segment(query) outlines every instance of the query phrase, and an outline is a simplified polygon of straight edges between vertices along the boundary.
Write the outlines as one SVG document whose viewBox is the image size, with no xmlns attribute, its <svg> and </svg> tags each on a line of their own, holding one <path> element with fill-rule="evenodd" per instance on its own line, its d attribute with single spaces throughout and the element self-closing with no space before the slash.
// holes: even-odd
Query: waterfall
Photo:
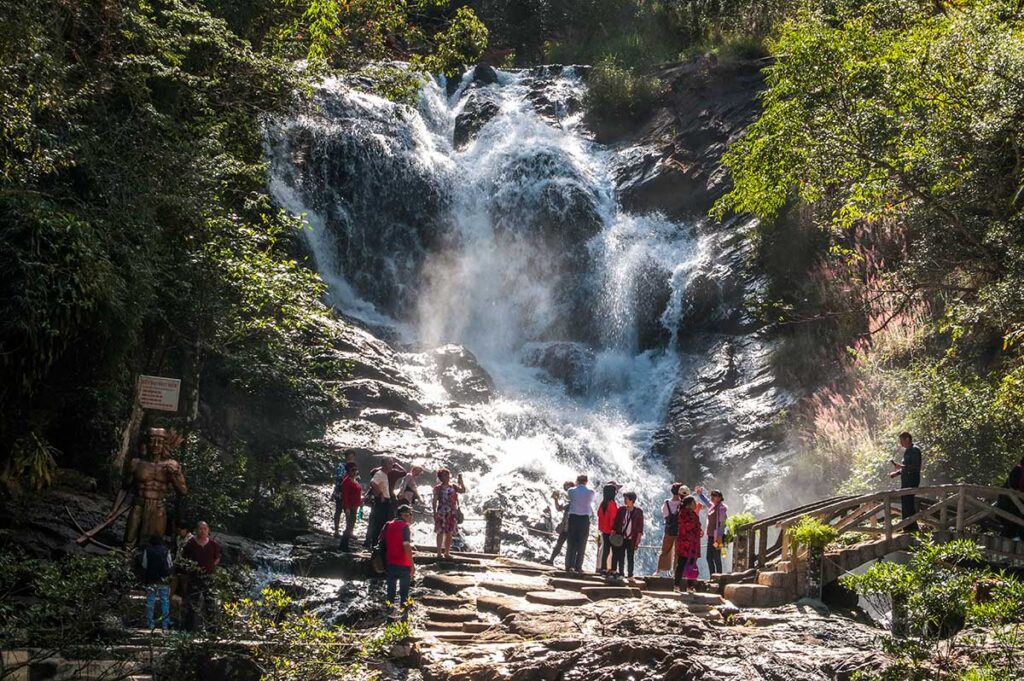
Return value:
<svg viewBox="0 0 1024 681">
<path fill-rule="evenodd" d="M 305 236 L 316 266 L 329 286 L 332 303 L 343 313 L 399 337 L 403 371 L 435 408 L 419 420 L 420 430 L 376 434 L 378 448 L 467 471 L 471 503 L 501 501 L 507 517 L 542 520 L 551 491 L 585 471 L 593 482 L 615 480 L 638 493 L 648 518 L 646 543 L 660 543 L 660 506 L 672 477 L 650 448 L 681 370 L 675 339 L 683 293 L 706 250 L 692 227 L 652 215 L 631 215 L 620 209 L 611 170 L 615 152 L 592 141 L 583 126 L 580 105 L 586 86 L 579 72 L 571 67 L 497 73 L 497 82 L 485 85 L 468 72 L 450 98 L 440 83 L 426 83 L 414 108 L 354 91 L 335 79 L 322 84 L 305 113 L 271 124 L 267 139 L 271 194 L 282 207 L 307 219 Z M 427 359 L 428 350 L 452 342 L 473 352 L 496 384 L 494 397 L 486 403 L 454 405 Z M 542 555 L 549 541 L 522 534 L 522 544 Z M 478 540 L 471 528 L 466 532 L 471 545 Z M 640 563 L 651 568 L 649 551 Z"/>
</svg>

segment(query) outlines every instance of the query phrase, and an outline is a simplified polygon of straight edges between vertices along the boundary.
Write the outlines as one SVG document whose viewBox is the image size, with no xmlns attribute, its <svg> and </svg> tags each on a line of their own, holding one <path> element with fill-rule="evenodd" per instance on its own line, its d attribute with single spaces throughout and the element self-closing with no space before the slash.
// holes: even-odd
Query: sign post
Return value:
<svg viewBox="0 0 1024 681">
<path fill-rule="evenodd" d="M 140 375 L 138 382 L 138 393 L 139 405 L 144 409 L 177 412 L 178 406 L 181 380 L 177 379 L 152 376 Z"/>
</svg>

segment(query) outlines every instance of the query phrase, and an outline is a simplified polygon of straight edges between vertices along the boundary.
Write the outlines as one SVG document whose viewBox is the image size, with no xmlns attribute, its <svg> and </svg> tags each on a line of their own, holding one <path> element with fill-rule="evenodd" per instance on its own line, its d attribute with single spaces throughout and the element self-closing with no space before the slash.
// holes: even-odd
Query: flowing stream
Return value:
<svg viewBox="0 0 1024 681">
<path fill-rule="evenodd" d="M 500 504 L 506 511 L 506 525 L 523 555 L 544 556 L 551 539 L 524 529 L 548 521 L 550 493 L 583 471 L 593 482 L 615 480 L 638 493 L 648 518 L 645 544 L 660 543 L 660 505 L 672 476 L 650 449 L 683 366 L 674 342 L 683 292 L 706 251 L 691 225 L 673 223 L 656 215 L 631 215 L 620 209 L 611 172 L 613 152 L 590 140 L 580 118 L 585 82 L 572 67 L 497 73 L 497 83 L 477 83 L 469 71 L 451 97 L 439 83 L 425 84 L 415 107 L 398 105 L 330 81 L 323 84 L 306 113 L 272 124 L 267 140 L 274 200 L 309 223 L 305 233 L 315 264 L 329 286 L 331 303 L 400 349 L 400 367 L 433 408 L 419 419 L 418 428 L 374 430 L 372 446 L 424 461 L 430 469 L 444 463 L 466 473 L 472 517 L 486 504 Z M 430 349 L 456 343 L 471 351 L 494 381 L 493 397 L 484 403 L 456 403 L 431 366 Z M 467 521 L 464 534 L 471 548 L 481 548 L 480 526 Z M 647 550 L 637 556 L 645 569 L 652 567 L 656 552 Z M 430 543 L 430 528 L 421 522 L 419 541 Z"/>
</svg>

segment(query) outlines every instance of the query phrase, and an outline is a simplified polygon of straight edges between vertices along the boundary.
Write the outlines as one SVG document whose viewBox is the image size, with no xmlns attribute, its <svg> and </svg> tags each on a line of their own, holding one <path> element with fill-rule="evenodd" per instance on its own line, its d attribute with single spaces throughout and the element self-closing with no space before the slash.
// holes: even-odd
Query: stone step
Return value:
<svg viewBox="0 0 1024 681">
<path fill-rule="evenodd" d="M 488 590 L 509 595 L 518 596 L 525 596 L 528 592 L 551 590 L 555 589 L 542 580 L 519 581 L 492 579 L 481 579 L 477 585 Z"/>
<path fill-rule="evenodd" d="M 426 574 L 422 579 L 421 583 L 423 587 L 436 589 L 448 594 L 453 594 L 476 584 L 476 579 L 472 577 L 464 575 L 454 575 Z"/>
<path fill-rule="evenodd" d="M 422 629 L 431 632 L 440 632 L 463 631 L 464 622 L 452 622 L 444 621 L 428 620 L 423 624 Z"/>
<path fill-rule="evenodd" d="M 582 593 L 592 601 L 621 598 L 638 598 L 642 597 L 642 593 L 640 589 L 631 587 L 605 586 L 588 586 L 581 589 Z"/>
<path fill-rule="evenodd" d="M 674 580 L 672 577 L 652 576 L 643 577 L 644 587 L 645 590 L 666 592 L 672 592 L 674 588 Z"/>
<path fill-rule="evenodd" d="M 608 586 L 604 579 L 598 580 L 585 580 L 554 577 L 548 580 L 549 585 L 557 589 L 577 591 L 587 587 Z"/>
<path fill-rule="evenodd" d="M 791 587 L 795 590 L 796 584 L 796 573 L 777 571 L 767 571 L 758 573 L 756 584 L 781 589 L 787 589 Z"/>
<path fill-rule="evenodd" d="M 461 622 L 474 621 L 478 619 L 478 615 L 477 611 L 467 609 L 463 610 L 445 609 L 426 609 L 426 615 L 428 620 L 438 622 Z"/>
<path fill-rule="evenodd" d="M 521 605 L 522 601 L 516 598 L 507 596 L 495 596 L 483 595 L 476 598 L 476 606 L 479 611 L 486 612 L 493 612 L 503 617 L 513 613 L 519 612 L 523 609 Z"/>
<path fill-rule="evenodd" d="M 469 633 L 479 633 L 493 629 L 498 630 L 503 630 L 502 625 L 488 622 L 463 622 L 461 625 L 462 631 Z"/>
<path fill-rule="evenodd" d="M 473 607 L 472 600 L 459 596 L 439 595 L 425 595 L 416 599 L 421 605 L 438 608 L 446 608 Z"/>
<path fill-rule="evenodd" d="M 701 592 L 697 591 L 691 592 L 653 592 L 644 592 L 645 597 L 669 597 L 682 602 L 689 604 L 707 605 L 714 606 L 724 603 L 724 599 L 719 594 L 715 593 Z"/>
<path fill-rule="evenodd" d="M 785 604 L 788 600 L 785 590 L 771 587 L 760 584 L 731 584 L 725 587 L 725 598 L 740 608 L 747 607 L 775 607 Z"/>
<path fill-rule="evenodd" d="M 671 600 L 676 601 L 687 606 L 690 611 L 695 613 L 706 612 L 716 607 L 722 603 L 721 599 L 715 603 L 706 603 L 700 602 L 692 598 L 692 594 L 669 592 L 644 592 L 644 598 L 656 598 L 664 600 Z"/>
<path fill-rule="evenodd" d="M 440 557 L 435 554 L 425 553 L 414 555 L 414 562 L 418 565 L 435 565 L 441 567 L 448 566 L 452 567 L 473 566 L 481 565 L 482 563 L 479 559 L 454 556 L 450 558 L 444 558 Z"/>
<path fill-rule="evenodd" d="M 526 600 L 530 602 L 544 605 L 561 606 L 574 606 L 585 605 L 591 601 L 588 597 L 577 592 L 562 590 L 553 590 L 549 591 L 544 591 L 530 592 L 525 595 Z"/>
<path fill-rule="evenodd" d="M 568 572 L 561 570 L 557 570 L 550 573 L 552 578 L 567 579 L 577 581 L 587 581 L 595 583 L 604 583 L 605 579 L 604 577 L 595 573 L 584 573 Z"/>
</svg>

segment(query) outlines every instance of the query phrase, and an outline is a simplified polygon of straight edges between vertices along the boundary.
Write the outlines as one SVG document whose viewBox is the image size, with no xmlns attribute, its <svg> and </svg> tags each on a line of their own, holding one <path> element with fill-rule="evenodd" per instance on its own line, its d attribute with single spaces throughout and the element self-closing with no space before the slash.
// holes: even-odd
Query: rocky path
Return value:
<svg viewBox="0 0 1024 681">
<path fill-rule="evenodd" d="M 571 575 L 537 563 L 498 557 L 465 554 L 451 561 L 437 561 L 433 556 L 422 556 L 418 587 L 413 591 L 417 665 L 426 681 L 625 679 L 742 680 L 751 679 L 848 679 L 859 669 L 875 666 L 880 658 L 872 643 L 875 632 L 867 626 L 805 606 L 788 606 L 771 610 L 741 611 L 716 593 L 673 593 L 671 580 L 660 578 L 635 579 L 623 584 L 609 584 L 594 575 Z"/>
</svg>

